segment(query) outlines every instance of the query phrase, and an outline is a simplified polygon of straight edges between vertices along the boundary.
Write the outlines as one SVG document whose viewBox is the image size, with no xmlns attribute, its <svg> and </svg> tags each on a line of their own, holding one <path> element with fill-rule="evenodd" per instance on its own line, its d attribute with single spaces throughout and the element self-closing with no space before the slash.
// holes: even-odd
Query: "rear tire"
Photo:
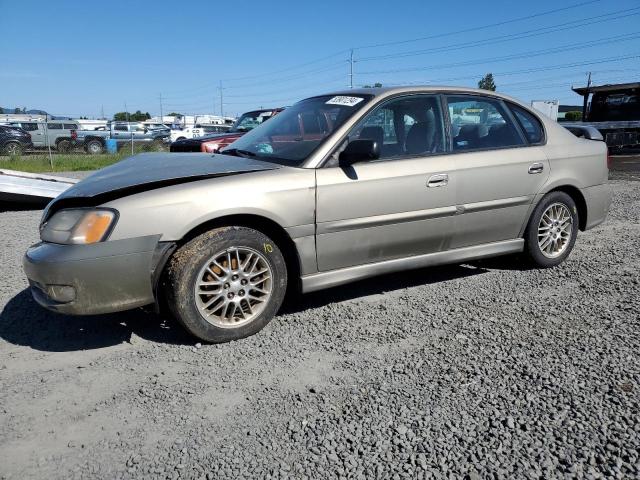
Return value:
<svg viewBox="0 0 640 480">
<path fill-rule="evenodd" d="M 61 140 L 57 143 L 56 148 L 59 153 L 68 153 L 71 149 L 71 142 L 68 140 Z"/>
<path fill-rule="evenodd" d="M 556 191 L 545 195 L 534 210 L 530 218 L 525 234 L 525 251 L 533 264 L 542 268 L 548 268 L 556 266 L 563 262 L 569 255 L 573 248 L 575 243 L 579 226 L 578 210 L 574 201 L 567 193 Z"/>
<path fill-rule="evenodd" d="M 206 342 L 218 343 L 241 339 L 256 333 L 267 325 L 280 308 L 287 288 L 287 268 L 283 255 L 275 242 L 261 232 L 245 227 L 234 226 L 215 229 L 198 236 L 180 248 L 171 258 L 167 267 L 166 294 L 170 310 L 182 325 L 193 335 Z"/>
<path fill-rule="evenodd" d="M 94 155 L 97 154 L 101 154 L 103 151 L 103 146 L 101 142 L 97 140 L 92 140 L 88 142 L 87 143 L 85 147 L 87 153 Z"/>
<path fill-rule="evenodd" d="M 23 151 L 23 148 L 21 144 L 17 142 L 9 142 L 3 147 L 3 152 L 5 155 L 16 156 L 22 155 Z"/>
</svg>

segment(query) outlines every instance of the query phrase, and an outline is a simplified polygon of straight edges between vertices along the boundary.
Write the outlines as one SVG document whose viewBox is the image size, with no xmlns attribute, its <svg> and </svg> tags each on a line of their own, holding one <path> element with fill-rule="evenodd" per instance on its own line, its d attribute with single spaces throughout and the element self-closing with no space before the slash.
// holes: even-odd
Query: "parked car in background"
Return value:
<svg viewBox="0 0 640 480">
<path fill-rule="evenodd" d="M 25 151 L 33 148 L 32 141 L 30 134 L 21 128 L 0 125 L 0 153 L 7 155 L 20 155 Z"/>
<path fill-rule="evenodd" d="M 99 171 L 62 193 L 45 210 L 40 228 L 41 241 L 28 250 L 23 262 L 35 301 L 54 311 L 83 315 L 117 311 L 165 301 L 179 321 L 195 336 L 213 343 L 243 338 L 262 329 L 280 308 L 288 285 L 308 292 L 344 284 L 374 275 L 525 251 L 531 264 L 543 268 L 558 266 L 571 254 L 579 231 L 593 228 L 605 220 L 611 201 L 605 142 L 579 138 L 527 105 L 497 93 L 468 88 L 410 87 L 350 90 L 304 99 L 246 134 L 218 155 L 184 154 L 178 162 L 171 154 L 141 154 Z M 467 112 L 457 134 L 453 136 L 451 119 L 455 111 Z"/>
<path fill-rule="evenodd" d="M 231 129 L 232 125 L 206 125 L 196 124 L 196 125 L 177 130 L 171 130 L 171 142 L 193 138 L 198 138 L 209 135 L 223 133 L 227 132 Z"/>
<path fill-rule="evenodd" d="M 79 125 L 77 122 L 68 120 L 51 120 L 46 122 L 38 122 L 34 121 L 28 122 L 12 122 L 8 125 L 18 127 L 24 130 L 30 134 L 34 149 L 43 149 L 49 146 L 61 153 L 69 152 L 75 145 Z"/>
<path fill-rule="evenodd" d="M 267 120 L 273 117 L 283 110 L 283 108 L 277 108 L 275 109 L 265 109 L 247 112 L 240 116 L 227 132 L 223 134 L 216 134 L 204 136 L 197 138 L 178 140 L 172 143 L 170 149 L 171 152 L 197 152 L 214 153 L 219 151 L 227 146 L 255 127 L 262 124 Z"/>
<path fill-rule="evenodd" d="M 159 148 L 169 143 L 170 134 L 168 130 L 160 129 L 150 129 L 146 127 L 141 123 L 115 122 L 111 122 L 106 131 L 84 130 L 77 132 L 77 144 L 83 147 L 89 154 L 100 154 L 105 150 L 106 144 L 106 140 L 111 139 L 116 140 L 118 147 L 133 142 L 134 144 L 149 143 L 155 143 Z"/>
</svg>

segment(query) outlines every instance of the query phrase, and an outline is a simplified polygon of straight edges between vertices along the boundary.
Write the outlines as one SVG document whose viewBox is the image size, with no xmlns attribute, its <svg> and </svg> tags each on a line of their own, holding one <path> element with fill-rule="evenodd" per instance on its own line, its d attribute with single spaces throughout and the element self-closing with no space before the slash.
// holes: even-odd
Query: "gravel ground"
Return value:
<svg viewBox="0 0 640 480">
<path fill-rule="evenodd" d="M 198 345 L 174 323 L 140 311 L 90 318 L 65 317 L 43 311 L 31 300 L 21 268 L 21 254 L 37 237 L 38 211 L 0 211 L 0 474 L 0 478 L 506 478 L 631 478 L 640 476 L 640 184 L 634 174 L 613 176 L 614 204 L 606 224 L 578 236 L 576 247 L 566 264 L 551 270 L 528 270 L 516 256 L 394 275 L 305 296 L 287 307 L 260 335 L 225 345 Z"/>
</svg>

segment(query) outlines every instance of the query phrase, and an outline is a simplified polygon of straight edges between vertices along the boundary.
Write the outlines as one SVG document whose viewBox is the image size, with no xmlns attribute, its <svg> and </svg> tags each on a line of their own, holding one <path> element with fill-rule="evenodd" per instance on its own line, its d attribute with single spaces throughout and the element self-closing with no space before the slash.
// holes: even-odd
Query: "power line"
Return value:
<svg viewBox="0 0 640 480">
<path fill-rule="evenodd" d="M 360 75 L 375 75 L 385 73 L 395 73 L 437 69 L 441 69 L 481 64 L 492 62 L 499 62 L 523 58 L 527 58 L 549 54 L 581 49 L 636 39 L 640 38 L 639 31 L 626 34 L 608 37 L 592 41 L 576 43 L 562 46 L 539 50 L 535 50 L 522 53 L 507 55 L 508 56 L 493 57 L 476 60 L 445 64 L 397 69 L 370 71 L 361 72 Z"/>
<path fill-rule="evenodd" d="M 630 55 L 609 57 L 602 59 L 551 65 L 515 70 L 499 72 L 493 72 L 494 77 L 519 75 L 538 72 L 557 70 L 616 62 L 633 59 L 640 59 L 640 53 Z M 386 83 L 395 84 L 413 85 L 428 84 L 433 84 L 449 82 L 461 80 L 476 79 L 480 78 L 486 72 L 479 72 L 474 74 L 452 77 L 424 80 L 411 82 L 405 81 L 392 81 Z M 634 71 L 637 69 L 624 69 L 620 71 Z M 617 70 L 605 70 L 608 72 Z"/>
<path fill-rule="evenodd" d="M 462 49 L 489 45 L 554 33 L 567 30 L 624 18 L 625 19 L 631 16 L 640 15 L 640 7 L 618 11 L 587 18 L 580 20 L 576 20 L 559 24 L 530 30 L 518 33 L 502 35 L 481 40 L 466 42 L 427 49 L 404 52 L 359 58 L 358 62 L 363 62 L 375 60 L 395 59 L 420 55 L 458 50 Z M 635 10 L 637 13 L 628 14 Z M 612 17 L 602 19 L 602 17 Z M 595 20 L 589 22 L 586 20 Z"/>
<path fill-rule="evenodd" d="M 456 35 L 496 27 L 527 20 L 543 16 L 584 6 L 595 3 L 601 2 L 603 0 L 590 0 L 588 1 L 582 2 L 564 7 L 516 18 L 476 27 L 472 27 L 456 31 L 437 34 L 412 39 L 367 45 L 356 47 L 357 50 L 404 44 Z"/>
<path fill-rule="evenodd" d="M 577 8 L 603 1 L 604 0 L 589 0 L 570 5 L 565 7 L 553 9 L 525 16 L 485 25 L 449 32 L 422 37 L 391 42 L 368 45 L 362 45 L 354 48 L 354 50 L 359 50 L 387 46 L 410 43 L 437 38 L 441 38 L 496 27 L 540 17 L 563 11 Z M 350 51 L 350 49 L 344 49 L 311 61 L 306 62 L 279 70 L 247 76 L 222 79 L 226 82 L 233 82 L 270 76 L 299 69 L 331 59 Z M 313 70 L 308 72 L 290 77 L 281 78 L 247 85 L 233 86 L 228 88 L 242 88 L 276 82 L 286 81 L 292 79 L 297 79 L 320 71 Z M 198 90 L 210 89 L 213 84 L 208 82 L 206 85 L 189 89 L 175 90 L 166 93 L 170 93 L 190 92 Z M 328 66 L 322 68 L 334 69 L 345 64 L 342 62 L 337 62 Z M 349 66 L 353 66 L 352 60 Z"/>
</svg>

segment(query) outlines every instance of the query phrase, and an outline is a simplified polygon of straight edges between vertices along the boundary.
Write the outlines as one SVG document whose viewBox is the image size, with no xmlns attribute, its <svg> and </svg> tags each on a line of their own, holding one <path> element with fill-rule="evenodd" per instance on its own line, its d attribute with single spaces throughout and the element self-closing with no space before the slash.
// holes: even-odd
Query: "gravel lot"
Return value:
<svg viewBox="0 0 640 480">
<path fill-rule="evenodd" d="M 235 343 L 214 346 L 197 344 L 174 323 L 140 311 L 90 318 L 72 318 L 45 312 L 31 301 L 21 267 L 21 256 L 28 245 L 36 241 L 40 211 L 0 211 L 0 478 L 468 478 L 631 478 L 640 476 L 640 179 L 636 171 L 613 174 L 614 205 L 606 224 L 578 236 L 576 248 L 566 264 L 552 270 L 529 270 L 515 257 L 393 275 L 306 296 L 288 306 L 261 334 Z"/>
</svg>

